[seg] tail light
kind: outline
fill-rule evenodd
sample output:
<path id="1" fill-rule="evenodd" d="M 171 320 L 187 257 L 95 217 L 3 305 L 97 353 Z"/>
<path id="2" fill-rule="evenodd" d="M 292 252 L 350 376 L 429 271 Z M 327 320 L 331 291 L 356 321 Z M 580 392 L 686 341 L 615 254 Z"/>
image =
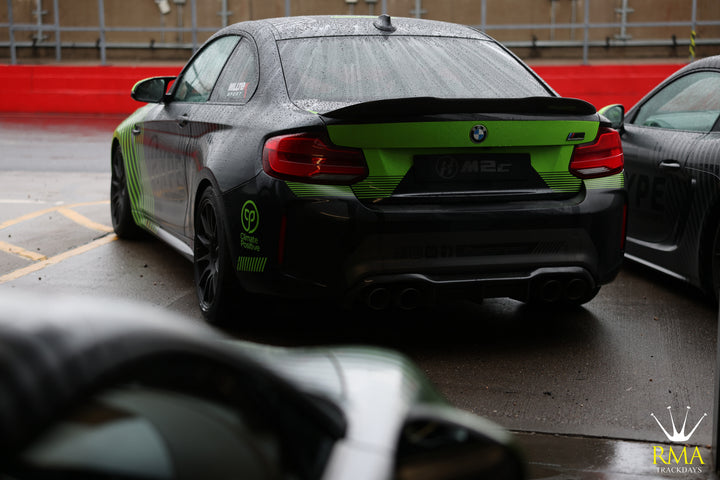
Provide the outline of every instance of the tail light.
<path id="1" fill-rule="evenodd" d="M 357 149 L 334 146 L 323 135 L 304 133 L 272 137 L 265 142 L 263 153 L 263 168 L 266 173 L 277 178 L 309 183 L 336 184 L 353 184 L 368 176 L 368 168 L 362 151 Z"/>
<path id="2" fill-rule="evenodd" d="M 570 172 L 577 177 L 585 179 L 602 177 L 612 175 L 621 172 L 624 167 L 624 158 L 620 136 L 617 131 L 606 127 L 600 127 L 597 138 L 593 144 L 581 145 L 575 147 L 570 164 Z"/>

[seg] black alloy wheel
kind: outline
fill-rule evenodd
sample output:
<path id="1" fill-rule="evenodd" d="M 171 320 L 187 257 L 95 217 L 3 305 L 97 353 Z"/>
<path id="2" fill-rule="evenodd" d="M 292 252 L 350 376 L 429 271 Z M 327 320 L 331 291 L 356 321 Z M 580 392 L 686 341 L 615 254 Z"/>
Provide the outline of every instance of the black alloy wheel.
<path id="1" fill-rule="evenodd" d="M 194 277 L 199 304 L 202 314 L 209 323 L 220 323 L 225 317 L 229 309 L 230 296 L 229 291 L 232 287 L 232 273 L 229 268 L 230 263 L 225 234 L 224 226 L 219 216 L 219 202 L 213 190 L 209 187 L 203 193 L 198 204 L 195 217 L 194 262 Z"/>

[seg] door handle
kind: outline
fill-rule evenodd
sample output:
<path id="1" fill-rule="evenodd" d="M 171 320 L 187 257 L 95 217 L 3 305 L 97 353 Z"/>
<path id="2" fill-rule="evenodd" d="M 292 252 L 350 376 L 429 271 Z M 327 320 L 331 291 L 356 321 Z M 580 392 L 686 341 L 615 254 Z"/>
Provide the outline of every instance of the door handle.
<path id="1" fill-rule="evenodd" d="M 131 131 L 133 135 L 139 135 L 141 132 L 141 130 L 139 126 L 134 124 Z"/>
<path id="2" fill-rule="evenodd" d="M 189 118 L 187 114 L 184 114 L 177 118 L 177 122 L 178 124 L 181 128 L 186 126 L 188 123 L 189 122 Z"/>
<path id="3" fill-rule="evenodd" d="M 661 170 L 665 170 L 669 172 L 679 172 L 681 169 L 681 165 L 678 161 L 672 160 L 666 160 L 661 162 L 660 161 L 659 167 Z"/>

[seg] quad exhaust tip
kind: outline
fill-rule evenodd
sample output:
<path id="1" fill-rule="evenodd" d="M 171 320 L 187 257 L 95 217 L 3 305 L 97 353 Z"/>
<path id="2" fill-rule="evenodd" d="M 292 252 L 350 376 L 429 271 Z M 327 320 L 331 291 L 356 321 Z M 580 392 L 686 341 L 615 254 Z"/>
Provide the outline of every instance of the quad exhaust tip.
<path id="1" fill-rule="evenodd" d="M 555 278 L 547 279 L 541 283 L 535 295 L 541 301 L 549 304 L 564 301 L 576 302 L 580 301 L 588 295 L 592 287 L 590 283 L 587 279 L 579 277 L 571 278 Z"/>
<path id="2" fill-rule="evenodd" d="M 369 290 L 366 296 L 366 303 L 368 307 L 374 310 L 384 310 L 393 306 L 397 307 L 403 310 L 411 310 L 419 307 L 422 303 L 423 297 L 421 292 L 418 288 L 412 287 L 403 287 L 392 290 L 385 287 L 376 287 Z"/>
<path id="3" fill-rule="evenodd" d="M 524 289 L 525 295 L 516 296 L 509 292 L 508 297 L 527 302 L 535 302 L 550 305 L 566 302 L 573 303 L 583 303 L 593 296 L 592 291 L 596 287 L 592 277 L 581 272 L 569 272 L 547 272 L 537 277 L 530 283 L 529 290 Z M 421 306 L 431 303 L 436 293 L 431 286 L 419 287 L 410 283 L 385 283 L 366 286 L 362 298 L 370 309 L 378 311 L 393 308 L 404 310 L 412 310 Z"/>
<path id="4" fill-rule="evenodd" d="M 390 292 L 387 288 L 382 287 L 378 287 L 370 290 L 366 298 L 366 303 L 371 309 L 376 310 L 383 310 L 389 307 L 392 301 L 392 296 Z"/>

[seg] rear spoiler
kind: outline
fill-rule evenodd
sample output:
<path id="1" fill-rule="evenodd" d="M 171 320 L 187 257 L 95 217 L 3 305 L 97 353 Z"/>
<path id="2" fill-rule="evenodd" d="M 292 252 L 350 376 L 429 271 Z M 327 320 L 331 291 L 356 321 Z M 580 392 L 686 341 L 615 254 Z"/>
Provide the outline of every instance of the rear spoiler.
<path id="1" fill-rule="evenodd" d="M 360 103 L 344 107 L 321 114 L 322 116 L 335 119 L 363 119 L 397 117 L 409 117 L 425 115 L 470 113 L 496 113 L 544 115 L 592 115 L 598 113 L 593 105 L 585 101 L 573 98 L 555 97 L 540 97 L 485 99 L 470 98 L 460 99 L 448 99 L 432 97 L 412 97 L 406 98 L 382 100 Z"/>

